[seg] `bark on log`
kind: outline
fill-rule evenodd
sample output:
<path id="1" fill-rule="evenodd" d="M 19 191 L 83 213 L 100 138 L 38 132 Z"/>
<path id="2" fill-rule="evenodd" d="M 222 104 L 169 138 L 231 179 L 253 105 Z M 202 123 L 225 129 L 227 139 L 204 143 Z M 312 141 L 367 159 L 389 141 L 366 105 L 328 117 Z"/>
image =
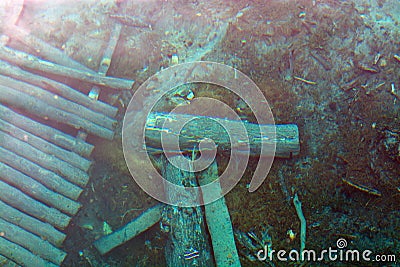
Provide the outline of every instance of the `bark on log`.
<path id="1" fill-rule="evenodd" d="M 169 237 L 165 249 L 165 253 L 167 265 L 172 267 L 179 266 L 214 266 L 214 262 L 211 255 L 208 235 L 205 229 L 203 213 L 200 206 L 194 207 L 182 207 L 167 205 L 163 213 L 162 224 L 167 226 L 169 230 Z M 186 184 L 186 185 L 197 186 L 196 178 L 193 173 L 182 171 L 171 164 L 162 155 L 162 174 L 165 179 L 172 183 L 179 185 Z M 182 198 L 182 196 L 176 194 L 176 191 L 166 186 L 165 190 L 171 204 L 172 203 L 179 203 L 184 199 L 189 196 L 197 200 L 200 196 L 194 194 L 188 189 L 188 196 Z"/>
<path id="2" fill-rule="evenodd" d="M 0 59 L 10 62 L 22 67 L 51 74 L 78 80 L 84 82 L 97 85 L 103 86 L 114 89 L 119 89 L 130 90 L 134 83 L 134 81 L 120 78 L 110 77 L 105 77 L 98 74 L 89 72 L 83 71 L 42 60 L 37 57 L 31 55 L 23 52 L 15 50 L 5 46 L 0 46 Z"/>
<path id="3" fill-rule="evenodd" d="M 68 86 L 56 81 L 32 73 L 24 70 L 16 66 L 10 64 L 4 61 L 0 60 L 0 74 L 40 87 L 57 94 L 63 97 L 79 104 L 92 110 L 113 118 L 117 114 L 118 110 L 117 108 L 100 101 L 96 101 L 90 98 L 86 95 Z"/>
<path id="4" fill-rule="evenodd" d="M 0 161 L 27 175 L 28 175 L 47 187 L 47 188 L 63 195 L 74 200 L 78 199 L 83 190 L 83 189 L 79 187 L 74 184 L 69 182 L 61 177 L 55 173 L 44 168 L 16 154 L 5 149 L 0 146 Z"/>
<path id="5" fill-rule="evenodd" d="M 95 112 L 90 109 L 80 105 L 74 102 L 52 93 L 45 90 L 39 87 L 20 81 L 14 79 L 6 76 L 0 75 L 0 85 L 11 88 L 19 92 L 39 99 L 49 105 L 88 120 L 93 123 L 113 131 L 117 122 L 116 120 L 108 117 L 103 114 Z"/>
<path id="6" fill-rule="evenodd" d="M 95 73 L 96 72 L 67 56 L 64 52 L 50 45 L 44 41 L 38 38 L 26 31 L 20 27 L 14 25 L 10 25 L 4 29 L 6 34 L 12 38 L 18 39 L 22 43 L 28 47 L 35 50 L 36 53 L 43 58 L 61 65 L 72 68 L 91 73 Z"/>
<path id="7" fill-rule="evenodd" d="M 45 140 L 30 133 L 20 129 L 9 123 L 8 123 L 0 118 L 0 130 L 22 141 L 26 142 L 36 148 L 47 154 L 53 155 L 62 160 L 86 172 L 91 167 L 91 161 L 88 160 L 71 151 L 68 151 L 53 144 L 48 142 Z"/>
<path id="8" fill-rule="evenodd" d="M 83 141 L 79 139 L 77 139 L 58 130 L 43 124 L 37 122 L 19 114 L 4 106 L 0 104 L 0 118 L 22 129 L 51 142 L 61 147 L 74 152 L 82 156 L 89 157 L 94 147 L 94 146 Z"/>
<path id="9" fill-rule="evenodd" d="M 161 132 L 167 141 L 163 143 L 164 149 L 168 150 L 168 139 L 174 139 L 179 136 L 180 149 L 190 151 L 194 148 L 201 139 L 208 138 L 213 140 L 221 151 L 230 151 L 231 147 L 231 142 L 228 134 L 221 132 L 221 126 L 216 127 L 217 123 L 223 125 L 227 125 L 231 130 L 230 134 L 240 140 L 246 140 L 245 136 L 240 135 L 239 126 L 243 123 L 246 129 L 250 147 L 250 155 L 255 156 L 273 156 L 285 158 L 298 155 L 300 150 L 299 139 L 299 134 L 297 126 L 293 124 L 279 125 L 259 125 L 247 122 L 237 121 L 218 118 L 212 118 L 212 121 L 206 117 L 193 115 L 183 114 L 151 113 L 147 119 L 146 128 L 146 141 L 147 146 L 158 149 L 162 148 L 161 143 Z M 174 127 L 166 129 L 164 123 L 168 120 L 168 123 L 175 123 L 179 125 L 184 121 L 189 121 L 185 126 L 181 132 L 175 132 Z M 268 147 L 276 146 L 275 154 L 260 155 L 261 144 Z M 276 133 L 275 138 L 272 138 L 274 130 Z M 237 149 L 240 150 L 239 143 Z"/>
<path id="10" fill-rule="evenodd" d="M 58 265 L 62 263 L 67 254 L 51 245 L 50 243 L 31 233 L 4 220 L 0 219 L 0 230 L 4 233 L 3 238 L 4 238 L 27 249 L 33 253 L 37 255 L 46 260 Z M 2 252 L 0 250 L 0 255 Z"/>
<path id="11" fill-rule="evenodd" d="M 9 87 L 7 87 L 0 85 L 0 101 L 19 108 L 36 115 L 46 119 L 52 119 L 59 122 L 72 126 L 76 128 L 82 128 L 90 133 L 106 139 L 112 140 L 114 133 L 113 131 L 100 126 L 92 122 L 77 115 L 69 113 L 52 106 L 50 106 L 45 102 L 41 100 L 31 96 L 22 93 Z"/>
<path id="12" fill-rule="evenodd" d="M 14 207 L 36 218 L 47 222 L 56 227 L 60 229 L 64 229 L 70 222 L 71 218 L 57 210 L 58 209 L 51 208 L 35 200 L 13 187 L 4 182 L 0 181 L 0 199 L 5 202 Z"/>
<path id="13" fill-rule="evenodd" d="M 47 154 L 37 149 L 32 146 L 13 137 L 1 131 L 0 132 L 0 146 L 25 158 L 31 161 L 36 163 L 41 166 L 54 172 L 59 173 L 69 181 L 77 185 L 84 186 L 88 183 L 89 177 L 87 173 L 59 159 L 52 155 Z"/>
<path id="14" fill-rule="evenodd" d="M 40 183 L 36 181 L 30 177 L 26 175 L 1 162 L 0 163 L 0 179 L 6 182 L 12 186 L 19 189 L 34 198 L 65 213 L 72 215 L 74 215 L 77 213 L 81 206 L 80 204 L 62 195 L 56 193 L 50 190 Z"/>
<path id="15" fill-rule="evenodd" d="M 20 267 L 20 265 L 1 255 L 0 256 L 0 266 L 5 267 Z"/>
<path id="16" fill-rule="evenodd" d="M 133 220 L 121 228 L 108 235 L 102 237 L 94 242 L 94 245 L 99 252 L 103 255 L 110 251 L 114 248 L 121 245 L 126 242 L 148 229 L 159 221 L 161 217 L 161 213 L 164 205 L 160 204 L 147 210 L 138 217 Z"/>
<path id="17" fill-rule="evenodd" d="M 0 201 L 0 218 L 1 218 L 30 232 L 40 237 L 44 240 L 46 240 L 58 247 L 60 247 L 66 238 L 65 234 L 59 231 L 49 224 L 36 219 L 22 212 L 17 209 L 10 206 L 2 201 Z"/>
<path id="18" fill-rule="evenodd" d="M 217 266 L 241 266 L 235 243 L 233 229 L 228 209 L 225 202 L 225 198 L 223 197 L 209 204 L 205 205 L 205 213 L 206 221 L 211 237 L 215 261 Z M 201 172 L 199 177 L 200 185 L 209 184 L 218 178 L 218 168 L 215 160 L 207 169 Z M 206 199 L 214 199 L 215 195 L 221 195 L 222 191 L 219 186 L 203 192 L 203 198 L 205 202 L 210 202 Z"/>
<path id="19" fill-rule="evenodd" d="M 32 253 L 26 249 L 16 244 L 9 241 L 2 237 L 0 237 L 0 253 L 4 256 L 10 259 L 18 264 L 22 266 L 37 267 L 57 267 L 57 265 L 47 261 Z"/>

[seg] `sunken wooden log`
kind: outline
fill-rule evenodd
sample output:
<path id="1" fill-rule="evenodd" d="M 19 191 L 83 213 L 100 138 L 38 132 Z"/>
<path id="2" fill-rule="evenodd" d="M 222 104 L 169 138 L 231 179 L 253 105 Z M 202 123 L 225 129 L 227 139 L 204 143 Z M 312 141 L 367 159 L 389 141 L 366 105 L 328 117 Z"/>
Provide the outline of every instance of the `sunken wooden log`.
<path id="1" fill-rule="evenodd" d="M 104 51 L 103 56 L 98 72 L 100 75 L 105 76 L 110 66 L 112 56 L 114 52 L 118 42 L 120 35 L 122 27 L 122 25 L 118 23 L 116 23 L 110 34 L 110 38 L 107 46 L 105 50 Z"/>
<path id="2" fill-rule="evenodd" d="M 43 60 L 29 54 L 23 52 L 15 50 L 5 46 L 0 46 L 0 59 L 16 64 L 18 66 L 26 68 L 37 71 L 69 78 L 74 79 L 92 84 L 103 86 L 114 89 L 119 89 L 130 90 L 134 83 L 134 81 L 120 78 L 102 76 L 96 73 L 87 72 L 64 66 Z"/>
<path id="3" fill-rule="evenodd" d="M 205 229 L 203 212 L 200 206 L 192 207 L 183 207 L 166 205 L 163 213 L 162 224 L 165 225 L 169 232 L 169 237 L 165 249 L 165 253 L 166 261 L 168 266 L 214 266 L 214 262 L 211 255 L 208 235 Z M 197 186 L 197 182 L 194 173 L 183 171 L 168 162 L 168 160 L 162 155 L 162 163 L 161 171 L 164 178 L 173 184 L 182 185 L 184 182 L 186 185 Z M 165 190 L 170 203 L 181 203 L 189 198 L 193 198 L 193 202 L 201 202 L 197 199 L 201 198 L 188 189 L 186 197 L 179 194 L 173 189 L 171 189 L 166 185 Z M 174 162 L 177 163 L 176 159 Z"/>
<path id="4" fill-rule="evenodd" d="M 217 266 L 240 266 L 240 262 L 235 243 L 233 229 L 228 209 L 225 202 L 225 198 L 222 197 L 215 201 L 205 205 L 205 216 L 213 247 L 215 261 Z M 214 180 L 218 179 L 218 168 L 215 160 L 208 168 L 200 173 L 199 181 L 201 185 L 211 184 Z M 214 199 L 216 196 L 221 195 L 222 191 L 218 183 L 215 187 L 202 191 L 204 202 L 209 202 L 208 199 Z"/>
<path id="5" fill-rule="evenodd" d="M 102 254 L 104 254 L 110 251 L 114 248 L 126 242 L 148 229 L 155 224 L 161 219 L 161 213 L 163 209 L 164 205 L 160 204 L 147 210 L 138 217 L 133 220 L 121 228 L 108 235 L 102 237 L 94 242 L 94 245 L 98 251 Z"/>
<path id="6" fill-rule="evenodd" d="M 45 240 L 23 229 L 4 220 L 0 219 L 0 230 L 4 233 L 3 238 L 8 240 L 25 248 L 44 259 L 54 263 L 54 264 L 61 265 L 67 254 L 64 252 L 58 249 Z M 0 253 L 4 253 L 1 250 Z"/>
<path id="7" fill-rule="evenodd" d="M 50 190 L 40 183 L 7 165 L 1 162 L 0 163 L 0 179 L 17 188 L 26 193 L 32 197 L 44 203 L 54 207 L 67 214 L 74 215 L 77 213 L 81 206 L 80 204 L 62 195 L 56 193 Z"/>
<path id="8" fill-rule="evenodd" d="M 54 172 L 60 173 L 69 181 L 77 185 L 84 186 L 88 183 L 89 177 L 87 173 L 57 158 L 53 155 L 47 154 L 32 146 L 28 144 L 1 131 L 0 132 L 0 140 L 2 140 L 1 146 L 6 149 L 17 154 L 26 158 L 36 163 L 41 166 Z"/>
<path id="9" fill-rule="evenodd" d="M 82 128 L 90 133 L 106 139 L 112 140 L 114 135 L 113 130 L 108 129 L 98 125 L 78 115 L 66 112 L 39 99 L 35 97 L 30 96 L 12 88 L 0 85 L 0 101 L 19 108 L 37 115 L 43 118 L 48 119 L 52 119 L 59 122 L 78 128 Z"/>
<path id="10" fill-rule="evenodd" d="M 0 250 L 1 254 L 10 259 L 16 263 L 22 266 L 37 267 L 58 267 L 53 263 L 49 262 L 32 253 L 28 250 L 0 236 Z"/>
<path id="11" fill-rule="evenodd" d="M 0 74 L 11 77 L 15 79 L 40 87 L 57 94 L 76 103 L 88 108 L 92 109 L 92 110 L 103 114 L 109 117 L 113 117 L 117 114 L 118 110 L 117 108 L 100 101 L 93 100 L 86 95 L 64 84 L 58 82 L 39 75 L 37 75 L 10 64 L 0 59 Z"/>
<path id="12" fill-rule="evenodd" d="M 52 190 L 74 200 L 78 199 L 83 190 L 83 189 L 79 187 L 74 184 L 69 182 L 61 177 L 57 174 L 30 161 L 0 146 L 0 161 L 27 175 L 28 175 L 41 183 L 51 190 Z"/>
<path id="13" fill-rule="evenodd" d="M 0 256 L 0 266 L 5 267 L 19 267 L 19 265 L 18 265 L 14 262 L 13 262 L 5 257 L 1 255 Z"/>
<path id="14" fill-rule="evenodd" d="M 193 147 L 197 147 L 197 143 L 204 138 L 208 138 L 214 141 L 221 151 L 230 151 L 231 145 L 229 135 L 221 133 L 220 127 L 216 127 L 217 123 L 228 125 L 232 129 L 230 135 L 235 135 L 238 140 L 244 141 L 247 136 L 240 136 L 239 126 L 243 123 L 246 129 L 250 147 L 250 156 L 271 156 L 287 158 L 293 156 L 298 155 L 300 150 L 299 139 L 299 134 L 297 125 L 292 124 L 278 125 L 260 125 L 246 122 L 216 118 L 208 119 L 208 117 L 184 114 L 156 113 L 152 113 L 147 117 L 146 130 L 146 143 L 148 147 L 159 149 L 163 147 L 164 151 L 168 151 L 168 139 L 173 139 L 177 136 L 179 136 L 180 149 L 191 151 Z M 168 120 L 168 123 L 175 123 L 179 125 L 184 121 L 193 120 L 186 124 L 183 130 L 179 134 L 170 128 L 166 130 L 164 123 Z M 276 146 L 275 154 L 270 153 L 272 149 L 267 149 L 267 155 L 260 155 L 261 144 L 268 147 Z M 161 145 L 161 132 L 167 141 Z M 270 138 L 275 130 L 276 132 L 275 138 Z M 235 147 L 240 150 L 241 147 Z M 260 128 L 262 133 L 260 135 Z"/>
<path id="15" fill-rule="evenodd" d="M 70 222 L 71 218 L 57 210 L 58 209 L 51 208 L 42 203 L 37 201 L 15 188 L 0 180 L 0 199 L 5 202 L 14 207 L 36 218 L 47 222 L 56 227 L 60 229 L 64 229 Z"/>
<path id="16" fill-rule="evenodd" d="M 91 165 L 91 161 L 88 160 L 71 151 L 68 151 L 53 144 L 43 139 L 21 129 L 5 121 L 0 118 L 0 130 L 7 133 L 20 140 L 26 142 L 36 148 L 47 154 L 53 155 L 62 160 L 84 171 L 88 171 Z"/>
<path id="17" fill-rule="evenodd" d="M 22 212 L 17 209 L 10 206 L 2 201 L 0 201 L 0 218 L 1 218 L 30 232 L 36 235 L 58 247 L 60 247 L 64 241 L 66 237 L 66 235 L 56 229 L 51 225 L 34 218 Z"/>
<path id="18" fill-rule="evenodd" d="M 45 102 L 49 105 L 65 111 L 69 113 L 74 114 L 91 122 L 108 129 L 113 130 L 116 124 L 116 120 L 106 116 L 104 114 L 95 112 L 90 109 L 80 105 L 74 102 L 59 96 L 41 88 L 6 76 L 0 75 L 0 84 L 6 87 L 9 87 L 24 94 L 37 98 Z"/>
<path id="19" fill-rule="evenodd" d="M 95 73 L 96 72 L 67 56 L 64 52 L 50 45 L 44 41 L 38 38 L 26 31 L 20 27 L 14 25 L 10 25 L 4 29 L 5 33 L 10 37 L 19 41 L 29 48 L 34 49 L 35 53 L 36 53 L 43 58 L 61 65 L 72 68 L 91 73 Z"/>
<path id="20" fill-rule="evenodd" d="M 77 139 L 58 130 L 53 128 L 37 122 L 19 114 L 8 108 L 0 104 L 0 118 L 20 128 L 44 139 L 61 147 L 74 152 L 80 155 L 88 157 L 91 153 L 94 147 L 94 146 L 83 141 L 79 139 Z"/>

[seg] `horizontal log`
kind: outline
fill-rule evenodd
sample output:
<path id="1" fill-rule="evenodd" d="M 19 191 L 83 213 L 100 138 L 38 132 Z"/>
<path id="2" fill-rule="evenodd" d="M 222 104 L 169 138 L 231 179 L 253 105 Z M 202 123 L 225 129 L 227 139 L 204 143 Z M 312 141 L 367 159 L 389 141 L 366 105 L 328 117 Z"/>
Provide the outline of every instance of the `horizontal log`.
<path id="1" fill-rule="evenodd" d="M 40 183 L 28 176 L 1 162 L 0 163 L 0 179 L 6 182 L 12 186 L 19 189 L 34 198 L 65 213 L 72 215 L 74 215 L 77 213 L 81 206 L 80 204 L 62 195 L 56 193 L 50 190 Z"/>
<path id="2" fill-rule="evenodd" d="M 38 256 L 48 261 L 58 265 L 61 265 L 67 254 L 52 245 L 48 242 L 33 234 L 23 229 L 4 220 L 0 219 L 0 229 L 4 234 L 2 237 L 6 239 L 27 249 Z"/>
<path id="3" fill-rule="evenodd" d="M 7 134 L 0 130 L 0 146 L 31 161 L 36 163 L 41 166 L 54 172 L 59 173 L 67 180 L 77 185 L 81 186 L 85 186 L 90 178 L 87 173 L 59 159 L 52 155 L 47 154 L 32 146 L 11 136 Z"/>
<path id="4" fill-rule="evenodd" d="M 159 204 L 147 210 L 138 217 L 121 228 L 108 235 L 102 237 L 94 242 L 94 245 L 96 248 L 102 255 L 110 251 L 114 248 L 126 242 L 148 229 L 160 220 L 162 211 L 164 206 L 165 205 Z"/>
<path id="5" fill-rule="evenodd" d="M 247 131 L 247 135 L 249 142 L 251 156 L 273 156 L 287 158 L 293 156 L 298 155 L 300 150 L 299 139 L 299 134 L 297 126 L 293 124 L 277 125 L 260 125 L 247 122 L 231 120 L 219 118 L 210 118 L 202 116 L 183 114 L 152 113 L 147 117 L 146 130 L 146 143 L 148 147 L 158 149 L 163 147 L 167 152 L 169 146 L 168 139 L 174 139 L 179 136 L 180 149 L 191 151 L 197 145 L 199 141 L 205 138 L 212 139 L 221 151 L 229 151 L 231 148 L 230 136 L 221 131 L 221 125 L 226 125 L 231 129 L 230 134 L 238 140 L 245 140 L 247 136 L 240 136 L 240 125 L 243 123 Z M 164 123 L 168 120 L 168 123 L 175 123 L 179 125 L 184 121 L 189 121 L 181 132 L 175 132 L 173 127 L 166 129 Z M 271 155 L 269 150 L 266 155 L 260 155 L 261 145 L 271 148 L 276 145 L 275 155 Z M 167 142 L 161 146 L 161 133 Z M 240 152 L 240 142 L 236 148 Z M 272 138 L 275 130 L 276 132 L 275 138 Z"/>
<path id="6" fill-rule="evenodd" d="M 20 27 L 14 25 L 10 25 L 4 29 L 6 34 L 12 38 L 16 39 L 22 43 L 26 46 L 32 49 L 41 57 L 45 59 L 67 67 L 73 68 L 91 73 L 95 73 L 96 72 L 67 56 L 64 52 L 50 45 L 44 41 L 37 37 L 31 34 Z"/>
<path id="7" fill-rule="evenodd" d="M 0 85 L 0 102 L 6 103 L 12 106 L 17 107 L 31 113 L 46 119 L 51 119 L 74 127 L 78 129 L 81 128 L 85 130 L 90 133 L 106 139 L 112 140 L 114 133 L 113 131 L 95 124 L 92 122 L 77 115 L 70 113 L 49 105 L 45 102 L 39 99 L 25 94 L 11 88 Z"/>
<path id="8" fill-rule="evenodd" d="M 7 150 L 0 146 L 0 161 L 29 176 L 33 178 L 50 189 L 65 196 L 74 200 L 78 199 L 83 190 L 83 189 L 79 187 L 74 184 L 69 182 L 61 177 L 57 174 L 38 165 L 26 159 L 25 158 Z"/>
<path id="9" fill-rule="evenodd" d="M 0 254 L 10 259 L 18 264 L 22 266 L 37 267 L 57 267 L 57 265 L 47 261 L 32 253 L 26 249 L 14 243 L 13 243 L 2 237 L 0 237 Z"/>
<path id="10" fill-rule="evenodd" d="M 37 201 L 15 188 L 0 180 L 0 200 L 36 218 L 44 221 L 49 223 L 54 226 L 60 229 L 64 229 L 70 222 L 71 218 L 56 209 L 47 206 L 42 203 Z"/>
<path id="11" fill-rule="evenodd" d="M 24 130 L 42 138 L 61 147 L 76 153 L 82 156 L 89 157 L 94 148 L 94 146 L 83 141 L 75 138 L 49 126 L 42 124 L 31 119 L 21 115 L 6 107 L 0 104 L 0 118 Z"/>
<path id="12" fill-rule="evenodd" d="M 51 225 L 34 218 L 7 204 L 0 200 L 0 218 L 1 218 L 30 232 L 40 237 L 44 240 L 46 240 L 58 247 L 60 247 L 66 238 L 65 234 L 59 231 Z"/>
<path id="13" fill-rule="evenodd" d="M 217 266 L 240 266 L 240 262 L 234 239 L 234 234 L 229 212 L 224 197 L 222 197 L 204 206 L 206 220 L 212 243 L 215 261 Z M 201 172 L 199 177 L 200 185 L 204 185 L 209 184 L 218 179 L 218 167 L 215 160 L 207 169 Z M 203 199 L 207 204 L 209 199 L 213 199 L 217 196 L 222 194 L 222 190 L 217 182 L 216 186 L 211 189 L 203 191 Z"/>
<path id="14" fill-rule="evenodd" d="M 73 152 L 66 150 L 55 145 L 43 139 L 21 129 L 5 121 L 0 118 L 0 130 L 7 133 L 20 140 L 26 142 L 36 148 L 47 154 L 53 155 L 62 160 L 84 171 L 88 171 L 90 167 L 92 162 L 84 158 Z"/>
<path id="15" fill-rule="evenodd" d="M 69 113 L 74 114 L 91 122 L 107 129 L 112 130 L 116 127 L 117 121 L 100 113 L 98 113 L 67 99 L 45 90 L 41 88 L 0 74 L 0 85 L 11 88 L 24 94 L 37 98 L 51 106 L 65 111 Z"/>
<path id="16" fill-rule="evenodd" d="M 10 64 L 4 61 L 0 60 L 0 74 L 11 77 L 15 79 L 40 87 L 57 94 L 69 100 L 103 114 L 109 117 L 113 117 L 117 114 L 118 110 L 117 108 L 105 103 L 100 101 L 96 101 L 90 98 L 86 95 L 66 85 L 61 83 L 39 75 L 37 75 Z"/>
<path id="17" fill-rule="evenodd" d="M 129 90 L 133 87 L 134 81 L 120 78 L 110 77 L 105 77 L 98 74 L 79 70 L 46 61 L 32 55 L 23 52 L 15 50 L 5 46 L 0 46 L 0 59 L 10 62 L 22 67 L 46 73 L 74 79 L 92 84 L 103 86 L 114 89 L 118 89 Z"/>

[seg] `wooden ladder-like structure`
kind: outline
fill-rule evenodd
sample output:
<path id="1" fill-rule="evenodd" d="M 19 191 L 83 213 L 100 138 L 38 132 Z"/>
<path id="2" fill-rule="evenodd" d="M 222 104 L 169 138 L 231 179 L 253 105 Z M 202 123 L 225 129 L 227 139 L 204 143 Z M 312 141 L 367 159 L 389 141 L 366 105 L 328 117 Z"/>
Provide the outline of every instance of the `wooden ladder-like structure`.
<path id="1" fill-rule="evenodd" d="M 12 262 L 22 266 L 60 266 L 67 255 L 61 248 L 66 235 L 63 231 L 81 206 L 78 199 L 89 180 L 88 172 L 92 163 L 90 156 L 94 147 L 85 140 L 88 133 L 109 140 L 113 139 L 116 120 L 117 108 L 96 100 L 101 86 L 118 86 L 118 80 L 126 89 L 134 82 L 105 76 L 122 27 L 116 24 L 104 54 L 103 61 L 97 73 L 70 59 L 60 51 L 48 45 L 34 36 L 26 35 L 17 27 L 13 28 L 14 36 L 6 34 L 42 48 L 46 48 L 46 53 L 56 55 L 51 59 L 45 60 L 12 48 L 4 44 L 0 48 L 0 265 Z M 65 84 L 52 80 L 50 75 L 62 76 L 94 84 L 89 96 Z"/>

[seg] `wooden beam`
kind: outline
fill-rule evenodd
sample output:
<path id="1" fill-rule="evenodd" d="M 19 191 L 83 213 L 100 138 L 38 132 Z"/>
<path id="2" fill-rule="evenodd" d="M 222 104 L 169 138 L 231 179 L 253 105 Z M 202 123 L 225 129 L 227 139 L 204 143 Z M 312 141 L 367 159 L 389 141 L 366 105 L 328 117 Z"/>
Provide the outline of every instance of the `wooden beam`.
<path id="1" fill-rule="evenodd" d="M 115 89 L 130 90 L 134 83 L 134 81 L 120 78 L 110 77 L 105 77 L 98 74 L 79 70 L 43 60 L 39 58 L 21 51 L 18 51 L 5 46 L 0 46 L 0 59 L 10 62 L 18 66 L 26 68 L 33 70 L 77 80 L 88 83 Z"/>
<path id="2" fill-rule="evenodd" d="M 161 218 L 161 213 L 163 209 L 164 205 L 160 204 L 148 209 L 138 217 L 133 220 L 121 228 L 108 235 L 102 237 L 94 242 L 94 245 L 99 252 L 103 255 L 110 251 L 114 248 L 123 244 L 141 233 L 145 231 L 158 222 Z"/>
<path id="3" fill-rule="evenodd" d="M 86 157 L 89 157 L 91 153 L 94 148 L 94 146 L 83 141 L 75 138 L 49 126 L 42 124 L 22 115 L 21 115 L 6 107 L 0 104 L 0 118 L 24 130 L 42 138 L 56 145 Z"/>
<path id="4" fill-rule="evenodd" d="M 231 140 L 229 135 L 221 131 L 221 125 L 227 125 L 231 130 L 230 134 L 238 140 L 244 140 L 248 137 L 250 148 L 250 156 L 271 156 L 287 158 L 293 156 L 298 155 L 300 150 L 299 133 L 297 125 L 292 124 L 278 125 L 260 125 L 247 122 L 231 120 L 219 118 L 212 118 L 201 116 L 185 114 L 151 113 L 147 119 L 146 128 L 146 145 L 152 148 L 159 149 L 163 147 L 167 152 L 169 146 L 168 139 L 174 139 L 179 136 L 180 149 L 191 151 L 193 147 L 197 147 L 198 142 L 206 137 L 213 140 L 221 151 L 230 151 L 231 147 Z M 172 124 L 180 125 L 183 121 L 189 121 L 181 132 L 176 132 L 177 127 L 166 128 L 164 124 L 166 122 Z M 275 154 L 260 155 L 261 145 L 271 148 L 276 145 Z M 241 136 L 240 131 L 242 122 L 247 131 L 247 136 Z M 163 134 L 167 142 L 161 145 L 161 134 Z M 240 142 L 236 148 L 240 151 Z M 269 149 L 266 153 L 270 153 L 273 149 Z M 275 138 L 272 138 L 275 130 Z"/>
<path id="5" fill-rule="evenodd" d="M 33 74 L 7 62 L 0 60 L 0 74 L 40 87 L 79 104 L 83 106 L 104 114 L 109 117 L 115 117 L 118 111 L 118 109 L 106 103 L 99 101 L 93 100 L 86 95 L 64 84 L 39 75 Z"/>

